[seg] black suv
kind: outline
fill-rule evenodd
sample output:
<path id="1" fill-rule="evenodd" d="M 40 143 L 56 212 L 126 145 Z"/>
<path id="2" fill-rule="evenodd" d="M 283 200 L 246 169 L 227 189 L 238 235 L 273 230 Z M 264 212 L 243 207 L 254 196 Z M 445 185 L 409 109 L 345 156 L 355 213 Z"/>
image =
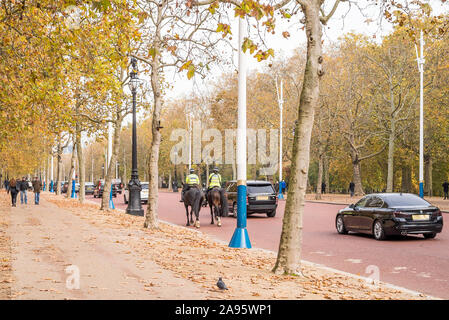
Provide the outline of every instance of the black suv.
<path id="1" fill-rule="evenodd" d="M 276 215 L 277 203 L 277 194 L 272 184 L 268 181 L 248 180 L 247 183 L 247 214 L 249 215 L 255 213 L 265 213 L 269 217 L 273 217 Z M 226 183 L 226 189 L 229 208 L 235 218 L 237 215 L 237 182 L 234 180 Z"/>

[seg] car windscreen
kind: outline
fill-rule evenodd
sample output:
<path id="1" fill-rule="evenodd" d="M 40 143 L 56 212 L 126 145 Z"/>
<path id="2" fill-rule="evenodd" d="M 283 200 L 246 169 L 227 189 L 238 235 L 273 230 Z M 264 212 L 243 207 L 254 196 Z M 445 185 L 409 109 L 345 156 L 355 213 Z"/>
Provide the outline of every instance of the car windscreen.
<path id="1" fill-rule="evenodd" d="M 274 193 L 274 190 L 272 186 L 270 185 L 248 185 L 247 188 L 248 193 L 252 194 L 259 193 Z"/>
<path id="2" fill-rule="evenodd" d="M 398 194 L 396 195 L 389 195 L 385 197 L 385 201 L 388 203 L 389 207 L 424 207 L 431 206 L 431 204 L 419 197 L 414 195 Z"/>

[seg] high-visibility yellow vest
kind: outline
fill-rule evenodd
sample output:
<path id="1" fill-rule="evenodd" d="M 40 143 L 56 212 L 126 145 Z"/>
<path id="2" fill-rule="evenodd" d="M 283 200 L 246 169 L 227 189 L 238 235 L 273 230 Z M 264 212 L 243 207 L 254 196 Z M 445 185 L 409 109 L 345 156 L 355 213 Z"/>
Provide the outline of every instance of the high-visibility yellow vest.
<path id="1" fill-rule="evenodd" d="M 198 185 L 200 184 L 198 176 L 195 174 L 189 174 L 186 178 L 186 184 L 191 185 Z"/>
<path id="2" fill-rule="evenodd" d="M 222 182 L 221 176 L 220 174 L 212 173 L 209 177 L 209 188 L 216 187 L 214 186 L 221 187 L 221 180 Z"/>

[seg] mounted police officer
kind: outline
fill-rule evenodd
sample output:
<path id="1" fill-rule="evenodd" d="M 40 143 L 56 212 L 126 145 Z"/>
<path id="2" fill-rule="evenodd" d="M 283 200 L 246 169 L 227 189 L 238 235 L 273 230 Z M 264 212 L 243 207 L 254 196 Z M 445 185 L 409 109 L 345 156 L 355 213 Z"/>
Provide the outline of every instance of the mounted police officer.
<path id="1" fill-rule="evenodd" d="M 191 187 L 198 186 L 200 185 L 200 181 L 199 177 L 195 174 L 195 171 L 192 167 L 189 172 L 191 173 L 186 177 L 185 185 L 184 183 L 183 186 L 183 190 L 182 188 L 181 198 L 180 202 L 183 202 L 184 193 L 190 189 Z"/>
<path id="2" fill-rule="evenodd" d="M 220 174 L 219 173 L 218 174 L 219 170 L 216 166 L 213 170 L 213 171 L 209 176 L 208 180 L 209 184 L 208 187 L 208 191 L 215 187 L 221 188 L 222 182 L 222 178 Z"/>
<path id="3" fill-rule="evenodd" d="M 206 192 L 206 199 L 208 199 L 208 194 L 212 189 L 217 188 L 219 191 L 222 205 L 226 203 L 226 209 L 227 207 L 227 200 L 224 193 L 224 189 L 222 187 L 222 178 L 217 167 L 214 167 L 213 172 L 209 175 L 208 182 L 208 188 Z M 227 216 L 227 212 L 226 211 L 223 215 L 223 216 Z"/>

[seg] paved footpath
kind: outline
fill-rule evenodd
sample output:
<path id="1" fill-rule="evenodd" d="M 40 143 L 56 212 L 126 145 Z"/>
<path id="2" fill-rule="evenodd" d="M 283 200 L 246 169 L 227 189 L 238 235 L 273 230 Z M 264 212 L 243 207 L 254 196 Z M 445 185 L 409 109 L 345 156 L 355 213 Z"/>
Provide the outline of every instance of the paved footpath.
<path id="1" fill-rule="evenodd" d="M 140 230 L 108 229 L 99 229 L 73 214 L 42 199 L 40 206 L 31 204 L 11 208 L 11 217 L 9 233 L 12 241 L 12 268 L 15 281 L 11 290 L 13 299 L 186 299 L 203 299 L 204 295 L 197 284 L 175 276 L 169 271 L 161 268 L 151 261 L 143 261 L 133 254 L 130 249 L 119 240 L 137 234 Z M 77 283 L 69 281 L 76 275 L 78 269 L 80 273 L 80 290 L 71 290 L 66 286 L 67 279 L 72 289 Z M 158 283 L 165 283 L 159 287 Z"/>

